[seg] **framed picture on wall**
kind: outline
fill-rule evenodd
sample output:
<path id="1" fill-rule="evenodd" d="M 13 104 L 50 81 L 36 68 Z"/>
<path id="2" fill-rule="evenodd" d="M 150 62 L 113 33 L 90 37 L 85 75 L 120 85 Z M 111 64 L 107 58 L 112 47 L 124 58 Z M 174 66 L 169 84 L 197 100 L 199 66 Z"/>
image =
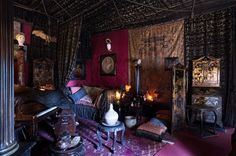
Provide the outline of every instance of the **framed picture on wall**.
<path id="1" fill-rule="evenodd" d="M 116 75 L 116 54 L 104 54 L 106 55 L 101 55 L 100 58 L 100 74 L 103 75 Z"/>
<path id="2" fill-rule="evenodd" d="M 172 70 L 172 67 L 177 64 L 178 64 L 178 57 L 165 57 L 164 60 L 164 64 L 165 70 Z"/>
<path id="3" fill-rule="evenodd" d="M 86 62 L 83 60 L 77 60 L 75 67 L 73 69 L 72 73 L 71 80 L 85 80 L 86 76 Z"/>

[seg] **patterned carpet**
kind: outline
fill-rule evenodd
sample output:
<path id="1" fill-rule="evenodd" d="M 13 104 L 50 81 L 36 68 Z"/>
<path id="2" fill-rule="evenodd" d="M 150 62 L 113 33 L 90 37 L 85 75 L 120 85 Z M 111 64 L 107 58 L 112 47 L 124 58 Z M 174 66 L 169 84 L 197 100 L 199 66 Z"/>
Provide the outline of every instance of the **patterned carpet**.
<path id="1" fill-rule="evenodd" d="M 126 129 L 125 135 L 126 141 L 126 145 L 122 146 L 119 141 L 116 145 L 116 150 L 114 154 L 111 153 L 110 148 L 111 146 L 112 148 L 112 139 L 110 139 L 107 143 L 104 139 L 102 140 L 103 144 L 103 148 L 99 150 L 96 149 L 97 143 L 98 145 L 98 140 L 96 135 L 96 131 L 97 123 L 94 122 L 89 120 L 83 120 L 79 121 L 80 125 L 78 127 L 79 133 L 83 139 L 83 140 L 86 156 L 107 156 L 111 155 L 116 156 L 152 156 L 156 154 L 165 144 L 155 141 L 141 137 L 135 136 L 133 131 Z M 120 139 L 120 133 L 118 133 L 118 138 L 117 136 L 118 142 Z M 105 138 L 105 134 L 102 134 L 102 137 Z"/>

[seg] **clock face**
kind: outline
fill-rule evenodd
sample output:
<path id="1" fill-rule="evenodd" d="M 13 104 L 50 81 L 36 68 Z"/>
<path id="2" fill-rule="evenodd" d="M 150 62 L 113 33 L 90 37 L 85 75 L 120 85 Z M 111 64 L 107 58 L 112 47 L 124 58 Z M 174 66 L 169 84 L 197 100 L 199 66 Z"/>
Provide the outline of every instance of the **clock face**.
<path id="1" fill-rule="evenodd" d="M 109 56 L 108 56 L 104 58 L 102 62 L 102 69 L 104 72 L 104 73 L 108 74 L 112 72 L 114 69 L 114 60 Z"/>
<path id="2" fill-rule="evenodd" d="M 110 54 L 108 55 L 102 55 L 101 58 L 101 74 L 104 75 L 115 75 L 116 70 L 115 69 L 115 64 L 116 56 L 114 54 Z"/>

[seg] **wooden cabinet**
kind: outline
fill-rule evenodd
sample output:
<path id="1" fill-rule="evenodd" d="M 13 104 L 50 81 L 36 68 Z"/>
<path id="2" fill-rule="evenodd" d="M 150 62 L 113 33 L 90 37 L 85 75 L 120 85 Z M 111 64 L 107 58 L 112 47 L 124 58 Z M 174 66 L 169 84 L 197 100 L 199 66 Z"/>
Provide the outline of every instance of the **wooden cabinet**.
<path id="1" fill-rule="evenodd" d="M 217 125 L 221 127 L 223 126 L 222 119 L 222 98 L 220 94 L 220 59 L 209 56 L 205 56 L 197 59 L 193 60 L 192 73 L 192 96 L 191 94 L 192 101 L 192 105 L 201 105 L 214 107 L 216 111 L 217 119 Z M 213 123 L 215 117 L 213 113 L 214 112 L 209 112 L 204 114 L 204 122 Z"/>
<path id="2" fill-rule="evenodd" d="M 222 119 L 222 97 L 217 95 L 206 95 L 202 94 L 204 95 L 192 95 L 192 105 L 201 105 L 210 106 L 215 108 L 216 115 L 217 117 L 216 121 L 217 125 L 222 126 L 223 126 Z M 203 117 L 204 118 L 204 122 L 213 123 L 214 123 L 215 119 L 215 116 L 212 111 L 208 111 L 210 112 L 206 112 Z"/>

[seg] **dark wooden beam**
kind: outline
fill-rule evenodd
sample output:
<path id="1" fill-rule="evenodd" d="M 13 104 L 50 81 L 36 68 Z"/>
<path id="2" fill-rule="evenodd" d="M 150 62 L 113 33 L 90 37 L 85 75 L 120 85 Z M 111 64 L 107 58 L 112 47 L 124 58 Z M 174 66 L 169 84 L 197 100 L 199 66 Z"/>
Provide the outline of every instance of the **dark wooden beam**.
<path id="1" fill-rule="evenodd" d="M 154 9 L 163 11 L 178 12 L 191 12 L 191 10 L 186 10 L 188 9 L 184 10 L 186 9 L 178 9 L 164 8 L 160 8 L 149 5 L 142 3 L 141 3 L 134 1 L 130 0 L 126 0 L 126 1 L 134 4 L 143 6 Z"/>
<path id="2" fill-rule="evenodd" d="M 121 23 L 121 26 L 124 27 L 123 18 L 118 9 L 116 5 L 115 0 L 112 0 L 113 4 L 118 15 Z"/>
<path id="3" fill-rule="evenodd" d="M 72 17 L 72 15 L 63 7 L 56 1 L 58 0 L 53 0 L 56 4 L 57 5 L 70 17 Z M 42 0 L 42 1 L 43 1 L 44 0 Z"/>
<path id="4" fill-rule="evenodd" d="M 45 16 L 49 16 L 49 17 L 54 19 L 58 21 L 59 21 L 59 19 L 54 17 L 55 16 L 48 15 L 44 12 L 38 11 L 40 10 L 33 9 L 28 7 L 15 2 L 14 3 L 13 5 L 16 7 L 29 11 L 35 12 Z"/>
<path id="5" fill-rule="evenodd" d="M 99 8 L 99 5 L 103 4 L 101 3 L 105 3 L 108 1 L 106 0 L 100 0 L 100 1 L 83 10 L 79 13 L 67 20 L 62 23 L 61 24 L 65 23 L 79 16 L 81 16 L 93 9 L 96 10 L 98 10 L 94 8 Z"/>

